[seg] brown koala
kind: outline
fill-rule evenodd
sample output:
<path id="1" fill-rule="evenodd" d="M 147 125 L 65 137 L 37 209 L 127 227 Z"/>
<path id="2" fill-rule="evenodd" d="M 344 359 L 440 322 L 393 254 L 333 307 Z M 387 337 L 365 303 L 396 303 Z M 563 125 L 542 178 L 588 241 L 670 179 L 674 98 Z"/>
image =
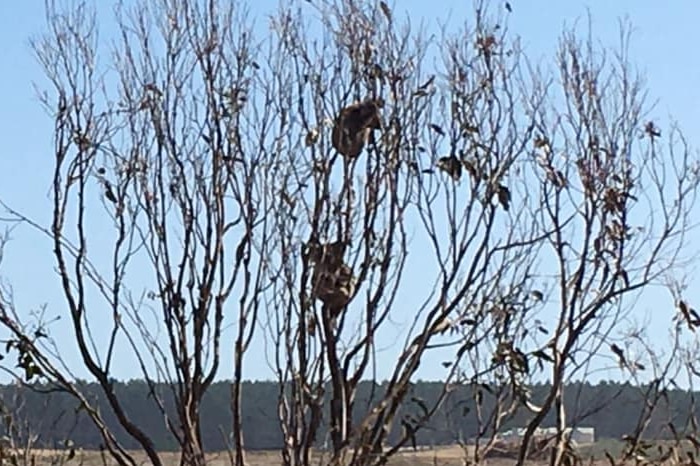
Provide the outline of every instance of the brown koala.
<path id="1" fill-rule="evenodd" d="M 318 264 L 322 264 L 326 267 L 334 269 L 340 266 L 343 262 L 343 257 L 345 253 L 347 245 L 344 242 L 338 241 L 332 243 L 322 244 L 315 241 L 311 241 L 304 246 L 304 253 L 307 257 L 309 261 Z"/>
<path id="2" fill-rule="evenodd" d="M 334 270 L 319 266 L 316 266 L 313 273 L 313 295 L 331 308 L 337 311 L 347 305 L 355 290 L 356 280 L 352 273 L 352 269 L 347 264 L 342 264 Z"/>
<path id="3" fill-rule="evenodd" d="M 368 100 L 352 104 L 342 109 L 335 121 L 332 134 L 332 142 L 335 149 L 345 156 L 353 158 L 359 156 L 371 134 L 372 130 L 381 128 L 381 123 L 379 114 L 379 110 L 383 105 L 382 100 Z"/>
<path id="4" fill-rule="evenodd" d="M 317 241 L 311 241 L 304 245 L 303 253 L 308 261 L 313 264 L 313 296 L 319 299 L 327 305 L 336 310 L 341 308 L 347 304 L 353 294 L 356 281 L 349 266 L 342 261 L 347 247 L 346 243 L 339 241 L 331 243 L 322 244 Z"/>

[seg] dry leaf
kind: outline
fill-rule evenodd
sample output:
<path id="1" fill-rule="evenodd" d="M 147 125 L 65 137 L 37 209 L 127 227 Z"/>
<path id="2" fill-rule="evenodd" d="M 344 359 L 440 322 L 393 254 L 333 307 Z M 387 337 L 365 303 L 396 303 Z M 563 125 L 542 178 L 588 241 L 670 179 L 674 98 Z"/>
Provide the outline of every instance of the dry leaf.
<path id="1" fill-rule="evenodd" d="M 453 155 L 454 156 L 442 157 L 437 161 L 437 167 L 443 171 L 449 174 L 455 181 L 459 181 L 462 175 L 462 163 L 457 157 Z"/>
<path id="2" fill-rule="evenodd" d="M 306 146 L 310 146 L 314 144 L 318 141 L 319 137 L 319 131 L 315 129 L 311 129 L 307 134 L 305 138 L 305 142 Z"/>
<path id="3" fill-rule="evenodd" d="M 534 141 L 534 147 L 537 148 L 543 148 L 549 145 L 548 141 L 545 137 L 537 136 Z"/>
<path id="4" fill-rule="evenodd" d="M 380 1 L 380 7 L 383 13 L 389 22 L 391 22 L 392 18 L 391 10 L 388 6 L 384 1 Z"/>
<path id="5" fill-rule="evenodd" d="M 445 135 L 445 133 L 444 131 L 439 125 L 431 123 L 429 126 L 430 128 L 439 134 L 443 136 Z"/>
<path id="6" fill-rule="evenodd" d="M 105 181 L 104 183 L 105 191 L 105 197 L 111 202 L 116 204 L 118 201 L 112 190 L 111 186 L 109 182 Z"/>
<path id="7" fill-rule="evenodd" d="M 499 185 L 498 191 L 498 195 L 499 203 L 501 204 L 505 211 L 508 211 L 510 206 L 511 196 L 509 189 L 503 185 Z"/>
<path id="8" fill-rule="evenodd" d="M 433 83 L 435 79 L 435 75 L 431 75 L 431 76 L 426 82 L 419 86 L 418 90 L 425 90 Z"/>
<path id="9" fill-rule="evenodd" d="M 645 131 L 647 135 L 651 138 L 659 137 L 661 136 L 661 132 L 660 131 L 651 120 L 646 124 L 645 129 Z"/>
<path id="10" fill-rule="evenodd" d="M 620 347 L 613 343 L 613 344 L 609 345 L 611 350 L 618 358 L 620 366 L 627 366 L 626 356 L 625 358 L 624 352 Z"/>
<path id="11" fill-rule="evenodd" d="M 467 160 L 463 160 L 463 164 L 466 169 L 475 181 L 479 179 L 477 170 L 475 166 L 475 162 L 473 161 Z"/>

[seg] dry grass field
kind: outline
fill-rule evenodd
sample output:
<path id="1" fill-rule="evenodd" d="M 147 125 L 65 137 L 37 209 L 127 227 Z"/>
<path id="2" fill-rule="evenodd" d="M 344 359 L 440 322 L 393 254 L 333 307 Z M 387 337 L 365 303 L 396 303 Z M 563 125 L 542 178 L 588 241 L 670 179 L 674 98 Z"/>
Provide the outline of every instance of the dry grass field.
<path id="1" fill-rule="evenodd" d="M 389 461 L 389 466 L 459 466 L 464 464 L 462 460 L 464 453 L 460 446 L 444 447 L 426 450 L 401 452 Z M 102 458 L 99 452 L 77 450 L 75 458 L 64 464 L 69 465 L 91 466 L 114 465 L 117 464 L 108 458 Z M 276 466 L 281 464 L 281 458 L 279 452 L 273 451 L 252 451 L 246 454 L 249 466 Z M 35 464 L 39 466 L 61 464 L 61 461 L 55 461 L 66 453 L 48 450 L 35 450 L 30 455 L 27 462 L 20 461 L 19 464 Z M 227 452 L 221 452 L 208 455 L 208 464 L 212 466 L 229 466 L 230 462 Z M 166 466 L 175 466 L 179 464 L 179 455 L 175 453 L 162 453 Z M 497 460 L 491 459 L 485 464 L 497 466 L 504 466 L 512 464 L 512 460 Z M 143 452 L 135 452 L 134 456 L 140 464 L 146 465 L 150 464 Z M 314 464 L 323 464 L 320 456 Z"/>
<path id="2" fill-rule="evenodd" d="M 416 451 L 406 450 L 393 457 L 389 462 L 389 466 L 463 466 L 464 451 L 457 445 Z M 55 465 L 98 466 L 107 465 L 111 466 L 117 464 L 108 458 L 102 458 L 98 451 L 77 451 L 75 457 L 66 463 L 62 463 L 58 458 L 65 457 L 65 453 L 47 450 L 34 450 L 24 462 L 21 458 L 17 464 L 42 466 Z M 281 458 L 279 452 L 273 451 L 252 451 L 247 454 L 248 466 L 276 466 L 281 464 Z M 231 464 L 227 452 L 209 454 L 208 464 L 212 466 L 227 466 Z M 482 464 L 488 466 L 510 466 L 515 462 L 511 459 L 499 458 L 486 459 Z M 166 466 L 175 466 L 179 464 L 179 456 L 175 453 L 162 453 Z M 596 466 L 609 465 L 608 461 L 602 458 L 598 460 L 591 459 L 584 461 L 585 465 Z M 146 465 L 150 464 L 143 453 L 137 451 L 134 455 L 139 464 Z M 529 462 L 528 465 L 537 466 L 547 464 L 543 462 Z M 320 456 L 313 464 L 318 465 L 324 464 Z M 583 454 L 590 457 L 591 450 Z M 0 461 L 0 465 L 8 463 Z"/>
<path id="3" fill-rule="evenodd" d="M 445 447 L 430 450 L 403 452 L 395 456 L 389 462 L 389 466 L 457 466 L 462 465 L 463 451 L 458 447 Z M 108 458 L 102 458 L 99 452 L 93 451 L 77 451 L 75 458 L 64 464 L 69 465 L 90 466 L 115 465 L 117 464 Z M 281 464 L 281 458 L 279 452 L 273 451 L 252 451 L 247 454 L 248 466 L 276 466 Z M 61 464 L 57 459 L 61 457 L 61 453 L 49 450 L 33 451 L 27 462 L 20 461 L 19 464 L 35 464 L 39 466 Z M 231 464 L 227 452 L 221 452 L 208 455 L 208 464 L 212 466 L 227 466 Z M 166 466 L 175 466 L 179 464 L 179 455 L 175 453 L 162 453 Z M 512 460 L 489 460 L 487 465 L 502 466 L 512 464 Z M 133 454 L 139 463 L 145 465 L 150 464 L 142 451 Z M 320 460 L 313 464 L 323 464 Z"/>

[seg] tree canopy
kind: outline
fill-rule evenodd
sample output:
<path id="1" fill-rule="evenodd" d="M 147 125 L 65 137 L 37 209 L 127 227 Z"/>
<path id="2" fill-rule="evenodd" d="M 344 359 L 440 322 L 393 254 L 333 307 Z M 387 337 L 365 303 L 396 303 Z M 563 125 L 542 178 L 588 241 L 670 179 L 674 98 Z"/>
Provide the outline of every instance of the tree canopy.
<path id="1" fill-rule="evenodd" d="M 254 420 L 245 401 L 244 366 L 268 363 L 277 384 L 264 386 L 265 407 L 279 431 L 284 465 L 307 466 L 318 443 L 328 441 L 326 464 L 380 465 L 404 446 L 414 444 L 437 419 L 446 418 L 456 390 L 469 386 L 468 434 L 484 439 L 471 460 L 482 460 L 501 430 L 517 420 L 527 428 L 516 462 L 523 464 L 537 428 L 547 421 L 558 429 L 550 464 L 569 461 L 566 429 L 576 418 L 569 408 L 578 395 L 569 382 L 584 379 L 606 362 L 646 390 L 626 455 L 633 455 L 659 406 L 684 372 L 692 379 L 693 332 L 700 319 L 685 294 L 689 239 L 700 171 L 697 159 L 679 127 L 665 127 L 648 117 L 647 89 L 628 58 L 629 33 L 623 29 L 619 48 L 608 49 L 576 30 L 563 30 L 552 60 L 553 72 L 535 67 L 508 28 L 508 9 L 480 0 L 459 28 L 431 35 L 385 2 L 326 0 L 283 3 L 271 17 L 265 35 L 255 32 L 240 2 L 139 0 L 116 5 L 116 35 L 104 40 L 94 11 L 87 5 L 46 2 L 47 31 L 31 43 L 49 84 L 39 98 L 54 123 L 49 224 L 44 225 L 5 202 L 6 220 L 44 232 L 63 296 L 61 316 L 69 322 L 79 360 L 68 360 L 47 316 L 18 309 L 8 291 L 0 294 L 0 325 L 7 335 L 3 368 L 27 383 L 42 382 L 72 399 L 92 422 L 94 438 L 121 465 L 136 465 L 131 448 L 138 446 L 155 466 L 163 465 L 160 444 L 179 449 L 182 465 L 202 465 L 213 434 L 205 420 L 210 395 L 229 409 L 231 462 L 243 466 Z M 668 293 L 668 342 L 661 352 L 642 327 L 628 327 L 637 301 L 659 287 Z M 114 381 L 114 360 L 127 360 L 140 372 L 139 397 L 146 391 L 159 416 L 142 416 L 129 388 Z M 418 367 L 439 363 L 445 373 L 428 398 L 416 394 Z M 388 344 L 395 349 L 385 382 L 376 391 L 378 354 Z M 90 385 L 75 380 L 75 367 L 88 371 Z M 250 350 L 254 338 L 265 342 L 265 355 Z M 215 381 L 231 377 L 228 397 Z M 232 355 L 230 367 L 221 365 L 224 351 Z"/>

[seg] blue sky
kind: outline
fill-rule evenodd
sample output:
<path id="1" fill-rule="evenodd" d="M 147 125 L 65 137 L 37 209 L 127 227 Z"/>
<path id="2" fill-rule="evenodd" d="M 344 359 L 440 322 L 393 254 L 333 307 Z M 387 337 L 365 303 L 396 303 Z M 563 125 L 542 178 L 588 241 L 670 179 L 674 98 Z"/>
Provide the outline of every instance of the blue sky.
<path id="1" fill-rule="evenodd" d="M 511 0 L 510 30 L 521 37 L 525 50 L 531 58 L 550 64 L 557 47 L 557 38 L 565 24 L 572 25 L 577 19 L 585 26 L 587 11 L 591 12 L 595 36 L 605 45 L 617 44 L 620 19 L 627 18 L 634 27 L 630 52 L 632 61 L 646 75 L 651 98 L 660 100 L 651 117 L 663 122 L 671 116 L 681 124 L 692 143 L 698 144 L 693 135 L 699 134 L 700 66 L 694 46 L 700 3 L 680 0 L 662 6 L 662 2 L 645 0 L 573 1 Z M 40 107 L 33 84 L 44 85 L 43 76 L 30 50 L 28 38 L 44 29 L 43 1 L 29 0 L 22 2 L 0 2 L 0 42 L 3 46 L 0 86 L 0 101 L 4 104 L 0 116 L 0 136 L 3 142 L 0 152 L 0 198 L 45 225 L 50 219 L 49 185 L 51 173 L 51 122 Z M 23 313 L 47 303 L 52 314 L 61 313 L 62 299 L 52 268 L 51 244 L 45 238 L 26 228 L 18 228 L 13 235 L 14 239 L 5 253 L 0 275 L 13 286 L 16 303 Z M 451 18 L 450 24 L 455 25 L 471 13 L 471 2 L 440 0 L 428 1 L 398 0 L 393 8 L 396 16 L 404 9 L 414 19 L 425 18 L 437 32 L 437 19 Z M 673 309 L 660 309 L 661 301 L 646 302 L 640 305 L 640 319 L 669 323 Z M 263 364 L 249 364 L 245 374 L 251 379 L 269 378 L 270 373 Z M 420 375 L 431 380 L 442 375 L 438 364 L 425 364 Z M 117 378 L 129 378 L 137 375 L 127 360 L 115 369 Z M 267 12 L 275 7 L 277 1 L 257 0 L 252 9 L 253 14 Z M 666 338 L 666 325 L 651 325 L 650 332 L 657 332 L 660 341 Z M 72 345 L 66 344 L 64 350 L 68 360 L 76 361 L 77 354 Z M 69 333 L 64 326 L 57 336 L 68 343 Z M 389 349 L 380 361 L 390 363 L 392 353 Z M 220 374 L 229 377 L 227 358 Z M 259 344 L 253 351 L 261 351 Z"/>

